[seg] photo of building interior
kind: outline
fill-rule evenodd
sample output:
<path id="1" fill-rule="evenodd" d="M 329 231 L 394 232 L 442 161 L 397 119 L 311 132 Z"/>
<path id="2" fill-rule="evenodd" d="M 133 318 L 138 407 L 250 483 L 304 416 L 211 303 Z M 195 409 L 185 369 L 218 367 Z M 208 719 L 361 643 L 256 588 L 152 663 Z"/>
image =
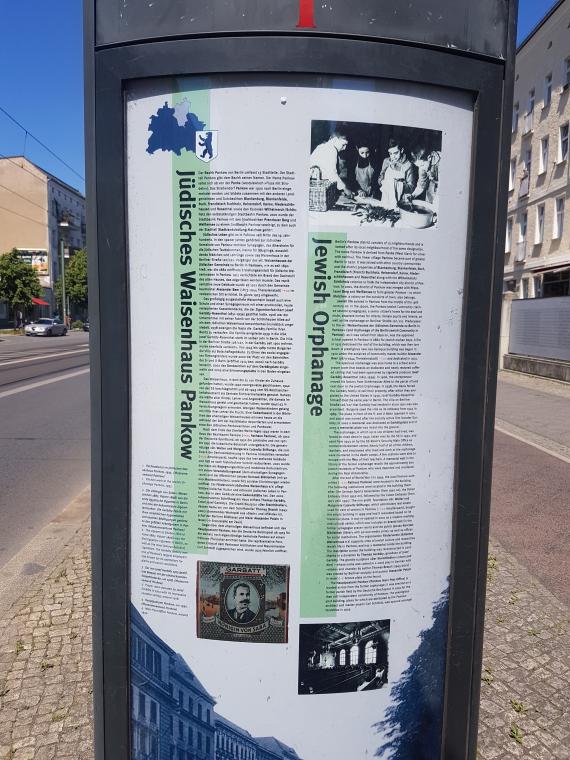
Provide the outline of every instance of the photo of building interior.
<path id="1" fill-rule="evenodd" d="M 390 620 L 342 623 L 310 624 L 300 626 L 299 662 L 299 694 L 321 694 L 371 690 L 382 688 L 388 679 L 388 643 L 390 631 Z"/>

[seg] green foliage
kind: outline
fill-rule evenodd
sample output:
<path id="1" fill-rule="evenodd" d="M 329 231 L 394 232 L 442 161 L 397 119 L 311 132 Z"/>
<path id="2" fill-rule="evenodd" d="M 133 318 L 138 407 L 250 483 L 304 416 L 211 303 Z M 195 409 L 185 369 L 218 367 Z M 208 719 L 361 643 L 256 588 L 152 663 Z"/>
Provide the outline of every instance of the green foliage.
<path id="1" fill-rule="evenodd" d="M 78 330 L 82 330 L 83 328 L 83 321 L 81 320 L 76 320 L 71 323 L 71 329 Z"/>
<path id="2" fill-rule="evenodd" d="M 520 714 L 526 714 L 527 710 L 523 703 L 513 699 L 510 700 L 510 701 L 512 709 L 516 712 Z"/>
<path id="3" fill-rule="evenodd" d="M 514 721 L 511 725 L 509 733 L 510 738 L 512 738 L 519 744 L 523 744 L 523 739 L 524 735 L 522 731 L 518 725 Z"/>
<path id="4" fill-rule="evenodd" d="M 65 262 L 65 284 L 66 296 L 70 302 L 78 307 L 87 307 L 88 303 L 87 259 L 87 254 L 85 249 L 79 250 Z M 60 306 L 62 302 L 62 285 L 61 278 L 58 278 L 55 283 L 54 288 L 57 301 Z"/>
<path id="5" fill-rule="evenodd" d="M 42 292 L 39 277 L 30 265 L 23 260 L 15 248 L 11 251 L 0 256 L 0 300 L 6 301 L 13 310 L 18 307 L 24 309 L 32 304 L 32 297 L 39 297 Z"/>

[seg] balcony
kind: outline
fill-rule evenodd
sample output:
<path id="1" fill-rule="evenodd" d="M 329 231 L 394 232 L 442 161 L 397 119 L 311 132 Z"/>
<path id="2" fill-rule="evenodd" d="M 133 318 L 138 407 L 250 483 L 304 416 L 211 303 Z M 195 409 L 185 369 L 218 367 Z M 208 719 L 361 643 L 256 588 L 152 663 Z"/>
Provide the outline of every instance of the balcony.
<path id="1" fill-rule="evenodd" d="M 527 134 L 533 131 L 533 122 L 534 110 L 533 110 L 524 115 L 523 120 L 523 134 Z"/>
<path id="2" fill-rule="evenodd" d="M 517 242 L 515 257 L 515 262 L 521 262 L 525 261 L 526 257 L 526 248 L 527 244 L 525 240 Z"/>

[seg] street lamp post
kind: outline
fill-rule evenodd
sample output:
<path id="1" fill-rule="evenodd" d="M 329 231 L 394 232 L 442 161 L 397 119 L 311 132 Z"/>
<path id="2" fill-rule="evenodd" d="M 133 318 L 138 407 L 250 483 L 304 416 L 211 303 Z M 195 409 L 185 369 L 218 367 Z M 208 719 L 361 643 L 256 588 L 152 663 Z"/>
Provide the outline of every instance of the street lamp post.
<path id="1" fill-rule="evenodd" d="M 62 297 L 62 316 L 64 325 L 67 325 L 67 310 L 66 301 L 65 278 L 65 246 L 64 233 L 69 229 L 69 223 L 65 221 L 58 222 L 59 234 L 60 259 L 61 265 Z"/>
<path id="2" fill-rule="evenodd" d="M 60 252 L 61 270 L 62 292 L 62 313 L 63 323 L 66 324 L 66 302 L 65 279 L 65 269 L 64 246 L 64 242 L 63 237 L 60 237 Z"/>

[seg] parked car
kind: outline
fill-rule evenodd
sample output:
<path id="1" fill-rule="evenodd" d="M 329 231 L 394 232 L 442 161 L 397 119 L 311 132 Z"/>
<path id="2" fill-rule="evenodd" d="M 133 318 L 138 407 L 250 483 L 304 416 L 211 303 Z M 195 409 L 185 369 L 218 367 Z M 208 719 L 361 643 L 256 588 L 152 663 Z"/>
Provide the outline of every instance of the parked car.
<path id="1" fill-rule="evenodd" d="M 66 335 L 67 331 L 67 327 L 57 319 L 45 318 L 41 318 L 25 326 L 25 334 L 28 336 L 57 336 Z"/>
<path id="2" fill-rule="evenodd" d="M 89 332 L 89 319 L 88 319 L 84 321 L 83 326 L 83 331 L 88 332 Z"/>

